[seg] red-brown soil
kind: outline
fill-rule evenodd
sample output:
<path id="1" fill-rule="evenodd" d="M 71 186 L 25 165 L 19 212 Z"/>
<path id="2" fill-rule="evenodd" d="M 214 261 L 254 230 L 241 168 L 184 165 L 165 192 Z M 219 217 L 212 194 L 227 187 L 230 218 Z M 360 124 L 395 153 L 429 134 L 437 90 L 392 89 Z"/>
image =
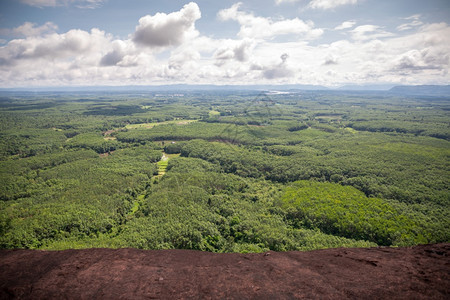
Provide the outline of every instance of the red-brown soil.
<path id="1" fill-rule="evenodd" d="M 131 249 L 96 249 L 59 251 L 5 250 L 0 251 L 0 298 L 55 299 L 176 299 L 184 298 L 205 299 L 284 299 L 298 298 L 319 299 L 450 299 L 450 265 L 449 256 L 450 244 L 438 244 L 404 248 L 333 249 L 304 252 L 295 252 L 252 254 L 220 254 L 183 250 L 173 250 L 151 251 Z"/>

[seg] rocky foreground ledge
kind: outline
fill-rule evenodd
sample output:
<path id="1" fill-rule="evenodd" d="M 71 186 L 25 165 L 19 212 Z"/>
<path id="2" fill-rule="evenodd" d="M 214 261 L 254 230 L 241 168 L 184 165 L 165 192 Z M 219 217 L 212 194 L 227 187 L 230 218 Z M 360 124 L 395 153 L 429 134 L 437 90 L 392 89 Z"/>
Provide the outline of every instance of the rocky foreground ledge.
<path id="1" fill-rule="evenodd" d="M 450 299 L 450 243 L 418 246 L 409 248 L 331 249 L 306 252 L 295 252 L 251 254 L 221 254 L 184 250 L 171 250 L 151 251 L 131 249 L 94 249 L 58 251 L 0 250 L 0 298 L 49 299 L 176 299 L 184 298 L 205 299 L 288 299 L 296 298 L 325 299 Z"/>

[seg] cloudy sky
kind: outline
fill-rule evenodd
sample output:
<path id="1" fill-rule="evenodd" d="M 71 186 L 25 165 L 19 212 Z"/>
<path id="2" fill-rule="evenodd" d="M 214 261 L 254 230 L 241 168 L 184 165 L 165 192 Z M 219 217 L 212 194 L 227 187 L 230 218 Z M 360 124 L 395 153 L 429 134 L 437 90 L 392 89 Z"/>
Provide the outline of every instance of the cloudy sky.
<path id="1" fill-rule="evenodd" d="M 164 0 L 0 0 L 0 87 L 120 85 L 203 84 L 307 84 L 333 86 L 352 84 L 450 84 L 450 0 L 251 0 L 233 1 L 198 0 L 194 1 Z"/>

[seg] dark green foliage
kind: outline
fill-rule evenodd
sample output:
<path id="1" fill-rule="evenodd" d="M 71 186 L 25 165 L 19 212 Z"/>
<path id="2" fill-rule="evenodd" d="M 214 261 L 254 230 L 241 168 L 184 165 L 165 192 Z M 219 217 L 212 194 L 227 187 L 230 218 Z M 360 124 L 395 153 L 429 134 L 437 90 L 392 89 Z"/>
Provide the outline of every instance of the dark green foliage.
<path id="1" fill-rule="evenodd" d="M 109 105 L 93 105 L 93 106 L 89 108 L 89 110 L 85 112 L 85 115 L 97 115 L 118 116 L 124 116 L 131 115 L 135 113 L 139 113 L 142 112 L 142 108 L 140 106 L 134 105 L 115 105 L 117 106 Z"/>
<path id="2" fill-rule="evenodd" d="M 425 124 L 421 122 L 401 121 L 385 121 L 381 122 L 377 120 L 375 121 L 362 121 L 350 123 L 349 126 L 356 130 L 375 132 L 389 132 L 406 133 L 410 133 L 416 135 L 425 135 L 442 139 L 450 140 L 450 132 L 449 127 L 443 124 L 438 127 L 434 124 Z"/>
<path id="3" fill-rule="evenodd" d="M 0 132 L 0 138 L 1 142 L 0 147 L 0 159 L 2 160 L 12 156 L 27 157 L 50 152 L 54 151 L 63 146 L 66 137 L 62 132 L 51 129 L 29 129 L 25 130 L 9 130 Z"/>
<path id="4" fill-rule="evenodd" d="M 447 171 L 445 166 L 448 158 L 449 150 L 444 142 L 425 138 L 381 137 L 361 134 L 357 136 L 350 133 L 335 137 L 330 137 L 320 143 L 316 141 L 303 143 L 298 146 L 272 146 L 263 148 L 275 155 L 222 143 L 210 143 L 199 140 L 193 140 L 184 144 L 181 150 L 182 156 L 202 158 L 220 166 L 225 172 L 234 173 L 246 177 L 263 178 L 285 183 L 298 180 L 313 179 L 323 181 L 339 182 L 344 185 L 351 185 L 363 191 L 366 195 L 394 199 L 409 203 L 422 203 L 431 202 L 448 206 L 449 200 Z"/>
<path id="5" fill-rule="evenodd" d="M 432 240 L 432 232 L 426 232 L 412 216 L 405 214 L 382 199 L 374 198 L 367 198 L 364 194 L 352 187 L 345 187 L 337 184 L 306 181 L 299 181 L 287 187 L 281 201 L 281 206 L 286 209 L 288 218 L 298 227 L 317 228 L 329 234 L 350 237 L 372 241 L 380 245 L 408 245 L 428 243 Z"/>
<path id="6" fill-rule="evenodd" d="M 181 153 L 181 150 L 185 143 L 180 141 L 176 141 L 178 142 L 172 142 L 165 145 L 164 150 L 166 153 L 170 154 L 174 154 Z"/>
<path id="7" fill-rule="evenodd" d="M 121 147 L 121 146 L 117 141 L 113 140 L 107 140 L 99 133 L 84 133 L 82 134 L 78 134 L 71 138 L 67 141 L 66 146 L 72 148 L 76 148 L 91 149 L 99 153 L 104 153 L 113 151 Z"/>
<path id="8" fill-rule="evenodd" d="M 278 188 L 264 182 L 243 179 L 236 176 L 217 173 L 209 170 L 213 166 L 199 160 L 181 158 L 174 160 L 168 173 L 161 181 L 150 190 L 140 208 L 141 216 L 127 223 L 120 238 L 125 240 L 127 245 L 148 249 L 170 249 L 174 248 L 204 250 L 217 252 L 240 251 L 260 252 L 270 250 L 280 251 L 324 248 L 338 244 L 349 246 L 368 246 L 372 244 L 366 242 L 334 237 L 317 231 L 290 228 L 283 220 L 283 216 L 273 211 L 272 199 L 280 193 Z M 185 173 L 188 164 L 192 166 L 190 173 Z"/>
<path id="9" fill-rule="evenodd" d="M 4 204 L 0 213 L 0 219 L 7 220 L 8 225 L 0 240 L 1 247 L 14 248 L 33 248 L 45 246 L 48 242 L 69 237 L 85 238 L 108 232 L 112 227 L 122 223 L 134 197 L 145 185 L 149 181 L 156 169 L 153 162 L 159 159 L 162 154 L 158 151 L 148 150 L 137 148 L 136 151 L 124 150 L 119 150 L 107 157 L 101 158 L 93 152 L 83 151 L 74 152 L 70 151 L 58 154 L 55 158 L 60 160 L 50 165 L 44 160 L 40 162 L 34 158 L 26 159 L 31 161 L 22 164 L 22 168 L 6 171 L 5 178 L 12 177 L 7 186 L 2 187 L 3 199 L 10 200 L 8 205 Z M 37 170 L 33 170 L 37 163 L 45 167 Z"/>
<path id="10" fill-rule="evenodd" d="M 288 128 L 288 130 L 292 132 L 293 131 L 298 131 L 303 130 L 308 128 L 308 125 L 304 124 L 300 125 L 293 126 Z"/>
<path id="11" fill-rule="evenodd" d="M 27 159 L 20 159 L 4 161 L 0 162 L 0 193 L 1 200 L 12 200 L 29 196 L 38 192 L 42 187 L 46 187 L 43 181 L 36 180 L 43 171 L 64 164 L 77 161 L 83 161 L 99 157 L 94 151 L 82 151 L 66 151 L 26 158 Z"/>

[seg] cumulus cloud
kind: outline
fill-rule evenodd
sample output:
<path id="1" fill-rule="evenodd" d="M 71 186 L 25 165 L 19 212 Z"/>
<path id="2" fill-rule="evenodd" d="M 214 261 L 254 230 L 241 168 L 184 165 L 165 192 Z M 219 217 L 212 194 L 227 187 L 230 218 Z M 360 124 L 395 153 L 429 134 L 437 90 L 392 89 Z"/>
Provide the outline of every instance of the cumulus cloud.
<path id="1" fill-rule="evenodd" d="M 263 74 L 264 78 L 269 79 L 275 79 L 279 78 L 290 77 L 294 75 L 294 73 L 287 65 L 287 61 L 289 57 L 290 56 L 286 53 L 285 53 L 281 55 L 280 59 L 282 60 L 280 64 L 266 68 L 263 72 Z"/>
<path id="2" fill-rule="evenodd" d="M 101 58 L 100 62 L 100 66 L 123 66 L 136 65 L 135 61 L 131 65 L 128 58 L 128 62 L 126 62 L 126 57 L 130 58 L 130 55 L 136 54 L 133 44 L 128 41 L 116 40 L 111 43 L 112 50 L 107 53 Z"/>
<path id="3" fill-rule="evenodd" d="M 78 30 L 71 30 L 63 34 L 50 34 L 40 37 L 31 36 L 24 39 L 16 39 L 11 41 L 5 46 L 0 48 L 0 59 L 10 65 L 18 65 L 22 64 L 27 67 L 31 68 L 33 64 L 37 64 L 42 60 L 46 69 L 51 68 L 51 64 L 57 61 L 66 62 L 72 62 L 76 60 L 82 60 L 93 63 L 93 59 L 110 39 L 104 32 L 97 29 L 93 29 L 89 32 Z"/>
<path id="4" fill-rule="evenodd" d="M 313 0 L 309 3 L 308 7 L 315 9 L 331 9 L 339 6 L 352 4 L 352 5 L 356 4 L 359 0 Z"/>
<path id="5" fill-rule="evenodd" d="M 58 34 L 54 33 L 41 36 L 32 36 L 21 39 L 12 40 L 4 46 L 0 48 L 0 62 L 3 66 L 0 69 L 0 83 L 7 86 L 16 85 L 28 86 L 33 85 L 66 85 L 75 83 L 78 84 L 91 84 L 100 82 L 105 74 L 99 73 L 98 67 L 98 63 L 102 56 L 104 51 L 110 51 L 111 36 L 97 29 L 93 29 L 89 32 L 81 30 L 71 30 L 62 34 Z"/>
<path id="6" fill-rule="evenodd" d="M 64 34 L 59 35 L 55 34 L 51 35 L 46 38 L 37 38 L 25 40 L 24 43 L 28 44 L 25 51 L 18 53 L 17 57 L 28 58 L 56 57 L 77 56 L 91 51 L 99 42 L 96 38 L 105 39 L 105 33 L 97 29 L 93 29 L 90 33 L 82 30 L 71 30 Z"/>
<path id="7" fill-rule="evenodd" d="M 168 14 L 162 13 L 158 13 L 154 16 L 148 15 L 141 18 L 133 36 L 132 39 L 136 44 L 151 47 L 157 47 L 178 46 L 187 38 L 192 38 L 198 35 L 198 33 L 195 29 L 195 21 L 201 18 L 201 14 L 200 9 L 196 3 L 192 2 L 186 5 L 179 11 Z"/>
<path id="8" fill-rule="evenodd" d="M 331 43 L 309 42 L 307 37 L 314 28 L 312 24 L 295 19 L 290 20 L 262 18 L 241 10 L 239 4 L 219 12 L 221 20 L 234 20 L 240 25 L 235 39 L 223 39 L 201 35 L 195 28 L 195 21 L 201 16 L 197 5 L 189 4 L 175 13 L 148 15 L 126 39 L 118 39 L 98 29 L 88 31 L 72 30 L 62 33 L 56 33 L 57 26 L 53 23 L 37 24 L 26 23 L 8 31 L 22 37 L 4 43 L 0 48 L 0 87 L 40 85 L 103 85 L 188 83 L 193 84 L 261 84 L 294 83 L 330 85 L 384 82 L 408 84 L 447 83 L 450 79 L 450 26 L 445 23 L 423 24 L 394 34 L 377 25 L 366 25 L 358 26 L 350 19 L 335 28 L 347 32 L 349 37 Z M 273 40 L 276 35 L 290 34 L 289 38 Z M 411 16 L 403 23 L 410 23 L 420 18 Z M 174 32 L 175 37 L 163 35 L 159 30 L 166 33 Z M 286 20 L 306 27 L 299 29 Z"/>
<path id="9" fill-rule="evenodd" d="M 338 26 L 333 29 L 337 30 L 341 30 L 351 28 L 357 23 L 354 21 L 346 21 L 344 22 Z"/>
<path id="10" fill-rule="evenodd" d="M 324 65 L 337 65 L 338 63 L 338 62 L 337 58 L 332 55 L 328 55 L 325 59 Z"/>
<path id="11" fill-rule="evenodd" d="M 393 66 L 392 71 L 406 73 L 410 72 L 415 73 L 428 70 L 438 70 L 446 72 L 450 69 L 450 27 L 445 23 L 423 25 L 419 31 L 406 37 L 398 38 L 393 41 L 393 46 L 404 51 L 398 51 L 393 60 L 392 61 Z"/>
<path id="12" fill-rule="evenodd" d="M 221 41 L 221 44 L 214 54 L 215 59 L 217 60 L 216 65 L 222 65 L 231 60 L 234 60 L 240 62 L 244 62 L 248 61 L 251 51 L 254 45 L 252 41 L 248 39 L 245 39 L 241 41 L 231 40 L 227 40 Z"/>
<path id="13" fill-rule="evenodd" d="M 135 33 L 130 35 L 128 39 L 113 40 L 111 35 L 94 28 L 90 32 L 81 30 L 70 30 L 63 34 L 51 33 L 45 34 L 44 29 L 53 27 L 48 24 L 39 28 L 35 25 L 26 24 L 18 29 L 24 34 L 28 32 L 25 38 L 12 40 L 0 48 L 0 85 L 8 84 L 23 85 L 35 84 L 46 85 L 89 84 L 138 84 L 150 81 L 154 84 L 168 80 L 179 73 L 185 74 L 184 80 L 195 75 L 196 67 L 189 60 L 199 60 L 201 56 L 197 49 L 211 49 L 211 44 L 201 46 L 207 39 L 197 36 L 193 22 L 200 17 L 199 7 L 194 3 L 190 3 L 177 12 L 170 14 L 158 14 L 149 18 L 142 19 Z M 172 51 L 169 61 L 156 59 L 153 51 L 148 51 L 141 45 L 159 48 L 168 45 L 178 45 Z M 169 35 L 165 41 L 163 34 Z M 176 67 L 184 72 L 176 72 Z M 150 37 L 145 35 L 155 33 Z M 167 71 L 171 69 L 173 74 Z"/>
<path id="14" fill-rule="evenodd" d="M 401 56 L 398 60 L 393 69 L 397 71 L 410 71 L 415 72 L 423 70 L 433 70 L 440 69 L 443 63 L 448 64 L 449 57 L 448 54 L 438 58 L 435 56 L 429 55 L 427 50 L 420 51 L 416 50 L 411 50 Z"/>
<path id="15" fill-rule="evenodd" d="M 182 70 L 192 65 L 197 63 L 201 58 L 201 54 L 197 51 L 195 49 L 188 47 L 190 48 L 185 49 L 182 51 L 178 51 L 172 54 L 169 60 L 168 67 L 171 70 L 177 71 L 177 72 Z"/>
<path id="16" fill-rule="evenodd" d="M 104 56 L 101 58 L 100 65 L 103 66 L 114 66 L 121 62 L 124 57 L 124 53 L 119 49 L 114 49 L 114 50 L 108 53 Z"/>
<path id="17" fill-rule="evenodd" d="M 297 18 L 275 21 L 270 18 L 257 17 L 250 13 L 247 13 L 239 10 L 242 4 L 241 2 L 235 4 L 230 8 L 219 11 L 218 16 L 222 21 L 231 20 L 237 21 L 241 26 L 238 36 L 242 38 L 252 38 L 261 39 L 272 38 L 281 35 L 291 35 L 289 34 L 301 35 L 305 38 L 317 38 L 323 34 L 323 30 L 321 29 L 314 28 L 314 23 L 311 21 L 304 21 Z"/>
<path id="18" fill-rule="evenodd" d="M 40 7 L 51 7 L 62 6 L 72 4 L 80 8 L 96 8 L 101 6 L 106 0 L 19 0 L 23 3 L 31 6 Z"/>

